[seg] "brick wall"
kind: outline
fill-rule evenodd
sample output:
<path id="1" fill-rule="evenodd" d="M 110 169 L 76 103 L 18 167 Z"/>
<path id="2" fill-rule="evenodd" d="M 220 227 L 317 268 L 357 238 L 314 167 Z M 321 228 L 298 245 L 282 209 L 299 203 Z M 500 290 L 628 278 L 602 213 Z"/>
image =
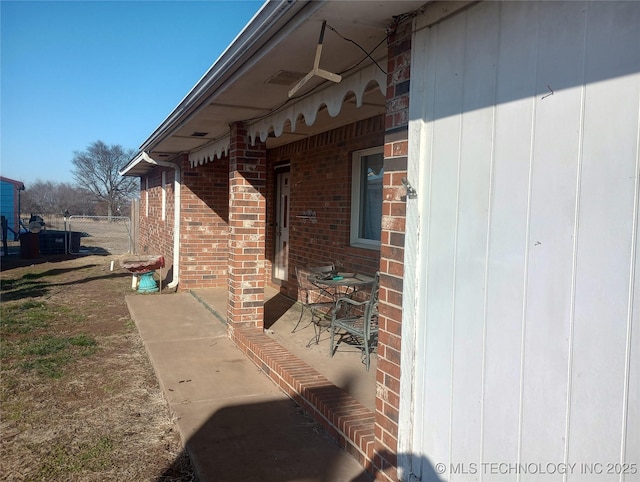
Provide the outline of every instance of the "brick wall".
<path id="1" fill-rule="evenodd" d="M 267 154 L 269 179 L 266 199 L 275 200 L 274 166 L 280 163 L 290 163 L 291 180 L 289 279 L 282 286 L 281 291 L 292 297 L 297 298 L 297 287 L 294 277 L 296 265 L 321 265 L 332 262 L 349 270 L 366 273 L 375 273 L 379 266 L 379 250 L 350 247 L 352 152 L 383 145 L 384 139 L 384 115 L 364 120 L 283 146 L 269 150 Z M 275 205 L 274 201 L 270 206 L 267 222 L 267 250 L 269 259 L 273 260 Z M 309 210 L 316 211 L 316 224 L 296 217 Z M 267 278 L 271 278 L 271 263 L 267 267 Z"/>
<path id="2" fill-rule="evenodd" d="M 165 259 L 165 264 L 169 270 L 173 263 L 173 243 L 174 169 L 156 168 L 145 177 L 141 177 L 140 224 L 137 252 L 142 255 L 163 255 Z M 166 181 L 165 187 L 166 193 L 166 214 L 164 222 L 161 215 L 162 207 L 162 175 L 165 171 Z M 172 279 L 171 273 L 166 273 L 167 282 Z M 148 179 L 148 190 L 145 191 L 146 185 Z"/>
<path id="3" fill-rule="evenodd" d="M 408 120 L 411 43 L 411 22 L 398 27 L 388 40 L 388 77 L 385 145 L 384 149 L 383 210 L 380 262 L 381 282 L 379 301 L 379 337 L 377 373 L 375 431 L 376 443 L 374 461 L 376 480 L 397 480 L 397 447 L 400 380 L 400 358 L 405 228 L 405 189 L 401 181 L 407 171 L 408 139 Z"/>
<path id="4" fill-rule="evenodd" d="M 228 244 L 228 159 L 219 160 L 193 169 L 185 156 L 179 163 L 181 170 L 180 257 L 180 277 L 179 290 L 212 287 L 224 287 L 227 283 Z M 172 279 L 175 202 L 174 189 L 175 171 L 169 168 L 159 167 L 148 173 L 148 197 L 145 191 L 146 183 L 145 177 L 141 177 L 140 223 L 138 250 L 140 254 L 164 254 L 167 268 L 166 282 Z M 162 172 L 166 173 L 166 194 L 165 219 L 162 219 Z M 147 197 L 149 206 L 147 211 Z"/>
<path id="5" fill-rule="evenodd" d="M 180 290 L 219 287 L 227 287 L 227 280 L 229 248 L 228 242 L 229 194 L 229 158 L 216 159 L 212 162 L 193 168 L 187 161 L 183 162 L 182 169 L 183 184 L 181 194 L 182 199 L 180 248 L 181 256 Z"/>

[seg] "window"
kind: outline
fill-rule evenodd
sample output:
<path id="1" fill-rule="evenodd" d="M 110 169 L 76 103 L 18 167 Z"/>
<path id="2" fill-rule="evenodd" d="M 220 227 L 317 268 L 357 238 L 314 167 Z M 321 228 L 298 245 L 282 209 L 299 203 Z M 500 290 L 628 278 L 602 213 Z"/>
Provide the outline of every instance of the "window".
<path id="1" fill-rule="evenodd" d="M 351 245 L 375 249 L 379 248 L 381 235 L 382 199 L 383 159 L 383 147 L 378 147 L 353 153 L 352 174 Z"/>

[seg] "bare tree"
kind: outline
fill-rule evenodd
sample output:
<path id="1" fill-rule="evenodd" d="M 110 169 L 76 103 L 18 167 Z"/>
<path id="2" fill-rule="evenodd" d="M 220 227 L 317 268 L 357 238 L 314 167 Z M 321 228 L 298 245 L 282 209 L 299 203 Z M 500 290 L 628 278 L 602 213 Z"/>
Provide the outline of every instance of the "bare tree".
<path id="1" fill-rule="evenodd" d="M 95 214 L 96 206 L 96 202 L 94 197 L 90 192 L 85 189 L 70 183 L 64 182 L 59 183 L 50 181 L 43 181 L 38 179 L 34 182 L 28 184 L 26 189 L 20 198 L 21 202 L 22 212 L 26 214 L 61 214 L 65 211 L 75 214 L 85 214 L 90 215 Z"/>
<path id="2" fill-rule="evenodd" d="M 56 183 L 49 181 L 43 181 L 39 179 L 30 184 L 27 184 L 27 188 L 21 197 L 21 207 L 23 212 L 32 214 L 55 213 L 59 212 L 56 205 Z"/>
<path id="3" fill-rule="evenodd" d="M 69 183 L 59 183 L 57 190 L 57 202 L 59 206 L 59 212 L 63 212 L 67 211 L 71 214 L 82 215 L 97 215 L 96 209 L 97 205 L 94 195 L 86 189 Z"/>
<path id="4" fill-rule="evenodd" d="M 69 183 L 59 183 L 37 179 L 36 181 L 27 185 L 27 189 L 22 193 L 21 200 L 21 209 L 24 214 L 61 214 L 65 211 L 75 214 L 92 215 L 96 214 L 96 201 L 93 195 L 85 189 Z"/>
<path id="5" fill-rule="evenodd" d="M 135 150 L 126 150 L 120 145 L 107 145 L 99 140 L 89 145 L 85 151 L 75 151 L 72 161 L 74 167 L 72 174 L 79 186 L 91 192 L 99 203 L 105 203 L 108 217 L 120 213 L 120 207 L 138 193 L 138 179 L 120 176 L 118 172 L 135 154 Z"/>

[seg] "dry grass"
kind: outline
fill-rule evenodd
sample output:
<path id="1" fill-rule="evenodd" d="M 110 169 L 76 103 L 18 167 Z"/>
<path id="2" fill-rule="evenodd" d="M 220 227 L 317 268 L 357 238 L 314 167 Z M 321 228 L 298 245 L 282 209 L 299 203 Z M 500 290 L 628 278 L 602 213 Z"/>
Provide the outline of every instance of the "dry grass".
<path id="1" fill-rule="evenodd" d="M 5 257 L 2 264 L 1 372 L 0 469 L 3 480 L 28 481 L 71 481 L 137 480 L 180 481 L 196 480 L 192 468 L 183 454 L 180 439 L 141 342 L 125 306 L 124 295 L 130 291 L 130 279 L 127 273 L 109 270 L 109 258 L 92 256 L 75 259 L 59 259 L 40 264 L 12 267 Z"/>

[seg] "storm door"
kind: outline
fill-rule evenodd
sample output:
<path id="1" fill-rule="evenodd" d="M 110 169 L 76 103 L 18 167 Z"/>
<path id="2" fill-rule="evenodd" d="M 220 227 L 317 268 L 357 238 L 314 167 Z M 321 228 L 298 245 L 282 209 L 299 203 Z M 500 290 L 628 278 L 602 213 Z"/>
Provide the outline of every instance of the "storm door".
<path id="1" fill-rule="evenodd" d="M 286 280 L 288 276 L 289 229 L 290 190 L 290 171 L 282 172 L 277 173 L 276 217 L 275 232 L 275 256 L 273 268 L 273 275 L 275 279 Z"/>

